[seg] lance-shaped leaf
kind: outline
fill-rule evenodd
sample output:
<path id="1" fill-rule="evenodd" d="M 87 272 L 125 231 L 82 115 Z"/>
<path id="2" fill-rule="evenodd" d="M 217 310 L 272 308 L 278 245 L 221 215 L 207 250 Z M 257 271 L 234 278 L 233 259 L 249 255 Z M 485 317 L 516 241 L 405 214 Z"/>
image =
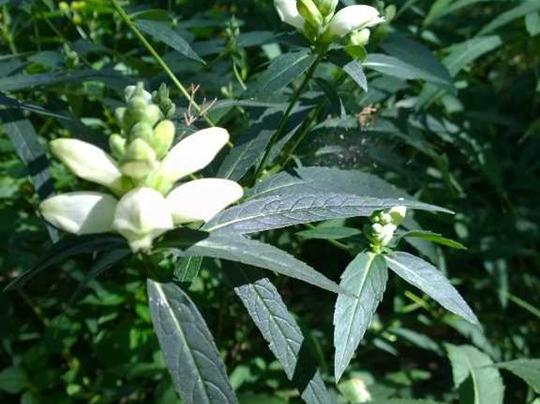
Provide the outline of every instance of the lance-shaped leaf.
<path id="1" fill-rule="evenodd" d="M 321 376 L 307 347 L 306 342 L 298 325 L 282 300 L 278 291 L 262 271 L 252 268 L 246 270 L 240 265 L 231 270 L 226 272 L 227 277 L 233 282 L 235 292 L 242 301 L 248 312 L 265 339 L 269 344 L 270 349 L 281 364 L 288 378 L 293 381 L 305 402 L 309 404 L 325 404 L 333 401 L 325 386 Z"/>
<path id="2" fill-rule="evenodd" d="M 445 211 L 441 208 L 412 200 L 387 198 L 375 198 L 343 193 L 311 192 L 295 192 L 294 187 L 290 187 L 289 193 L 282 195 L 274 195 L 249 201 L 226 210 L 220 213 L 204 226 L 206 231 L 213 231 L 243 233 L 250 233 L 286 227 L 294 225 L 326 220 L 359 216 L 368 216 L 376 211 L 402 205 L 412 209 L 418 209 L 432 211 Z"/>
<path id="3" fill-rule="evenodd" d="M 115 249 L 125 249 L 126 243 L 124 239 L 118 236 L 108 235 L 86 235 L 84 236 L 68 236 L 53 244 L 49 253 L 42 258 L 35 266 L 26 271 L 6 286 L 5 290 L 9 290 L 19 288 L 32 278 L 51 266 L 58 264 L 76 255 L 87 253 L 94 253 L 102 251 L 109 251 Z"/>
<path id="4" fill-rule="evenodd" d="M 178 256 L 207 256 L 245 264 L 274 271 L 280 274 L 301 280 L 324 289 L 335 292 L 339 290 L 338 285 L 303 262 L 298 260 L 286 252 L 267 244 L 238 235 L 226 233 L 211 234 L 202 232 L 190 231 L 183 228 L 170 234 L 173 241 L 161 243 L 160 246 L 168 248 L 170 252 Z"/>
<path id="5" fill-rule="evenodd" d="M 385 260 L 379 255 L 372 253 L 360 253 L 347 267 L 342 275 L 340 288 L 350 294 L 339 294 L 335 308 L 334 319 L 335 371 L 336 382 L 340 379 L 353 356 L 355 351 L 362 339 L 383 296 L 388 278 L 388 272 Z"/>
<path id="6" fill-rule="evenodd" d="M 445 308 L 455 314 L 474 324 L 479 324 L 478 320 L 472 310 L 449 281 L 439 270 L 429 263 L 417 257 L 407 253 L 401 252 L 397 252 L 390 255 L 385 256 L 388 266 L 399 276 L 431 297 Z"/>
<path id="7" fill-rule="evenodd" d="M 168 368 L 170 372 L 174 386 L 185 404 L 219 404 L 238 403 L 228 380 L 225 368 L 206 323 L 194 304 L 181 288 L 171 283 L 163 284 L 148 279 L 147 286 L 149 302 L 153 324 Z"/>
<path id="8" fill-rule="evenodd" d="M 467 398 L 461 402 L 480 404 L 503 404 L 504 388 L 503 382 L 498 370 L 492 366 L 493 362 L 488 356 L 474 347 L 466 345 L 462 346 L 458 346 L 447 344 L 448 355 L 452 365 L 454 384 L 456 388 L 461 387 L 460 392 L 462 399 Z M 471 384 L 464 383 L 467 379 Z M 473 393 L 474 398 L 470 397 Z"/>
<path id="9" fill-rule="evenodd" d="M 511 361 L 496 364 L 497 367 L 505 369 L 511 372 L 522 379 L 538 394 L 540 394 L 540 359 L 519 359 Z"/>

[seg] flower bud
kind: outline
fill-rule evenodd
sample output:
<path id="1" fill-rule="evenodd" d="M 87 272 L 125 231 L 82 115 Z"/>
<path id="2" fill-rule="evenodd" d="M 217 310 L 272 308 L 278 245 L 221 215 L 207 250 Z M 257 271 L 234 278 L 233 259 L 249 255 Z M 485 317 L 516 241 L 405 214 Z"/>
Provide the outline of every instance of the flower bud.
<path id="1" fill-rule="evenodd" d="M 115 118 L 117 122 L 119 125 L 123 125 L 124 119 L 126 112 L 126 108 L 124 107 L 120 107 L 115 109 Z"/>
<path id="2" fill-rule="evenodd" d="M 370 30 L 366 28 L 367 29 L 358 30 L 351 33 L 349 41 L 350 45 L 359 46 L 365 46 L 369 42 L 370 34 Z"/>
<path id="3" fill-rule="evenodd" d="M 321 13 L 315 3 L 311 0 L 298 0 L 297 4 L 297 8 L 299 13 L 304 19 L 310 25 L 315 28 L 321 27 L 324 23 L 324 19 Z"/>
<path id="4" fill-rule="evenodd" d="M 150 144 L 153 148 L 156 153 L 157 159 L 162 159 L 166 155 L 170 148 L 174 140 L 175 136 L 175 127 L 173 122 L 169 120 L 163 120 L 154 129 L 152 138 Z"/>
<path id="5" fill-rule="evenodd" d="M 337 12 L 332 19 L 329 25 L 328 32 L 334 36 L 342 37 L 353 31 L 371 27 L 376 25 L 384 21 L 384 18 L 380 16 L 378 11 L 374 7 L 363 5 L 355 5 L 346 7 Z"/>
<path id="6" fill-rule="evenodd" d="M 406 216 L 407 210 L 408 209 L 404 206 L 397 206 L 391 208 L 388 213 L 391 217 L 391 223 L 396 226 L 399 226 L 404 220 Z"/>
<path id="7" fill-rule="evenodd" d="M 128 102 L 135 96 L 141 96 L 145 103 L 146 104 L 148 104 L 152 99 L 152 94 L 151 94 L 145 90 L 141 82 L 137 86 L 133 85 L 127 86 L 124 91 L 124 94 L 126 102 Z"/>
<path id="8" fill-rule="evenodd" d="M 126 194 L 119 202 L 117 206 L 112 227 L 119 233 L 126 238 L 131 248 L 135 252 L 141 250 L 150 248 L 154 239 L 173 227 L 173 220 L 166 201 L 160 193 L 150 188 L 144 187 L 139 187 Z"/>
<path id="9" fill-rule="evenodd" d="M 109 137 L 109 145 L 112 153 L 114 157 L 118 159 L 122 159 L 125 152 L 126 144 L 126 139 L 120 135 L 118 134 L 114 134 Z"/>
<path id="10" fill-rule="evenodd" d="M 59 8 L 62 12 L 67 13 L 70 11 L 70 7 L 68 3 L 63 1 L 59 3 Z"/>
<path id="11" fill-rule="evenodd" d="M 145 112 L 144 120 L 148 123 L 153 126 L 161 119 L 162 119 L 162 114 L 160 109 L 157 105 L 151 104 L 146 107 Z"/>
<path id="12" fill-rule="evenodd" d="M 121 165 L 121 172 L 125 175 L 133 178 L 139 180 L 144 178 L 153 170 L 157 167 L 156 154 L 150 145 L 140 138 L 137 138 L 130 143 L 127 148 Z"/>
<path id="13" fill-rule="evenodd" d="M 296 0 L 274 0 L 274 5 L 279 16 L 282 22 L 286 23 L 292 26 L 301 31 L 304 29 L 305 21 L 298 11 L 297 4 Z"/>
<path id="14" fill-rule="evenodd" d="M 75 139 L 55 139 L 50 144 L 52 153 L 77 176 L 83 179 L 106 186 L 110 188 L 114 188 L 116 182 L 120 179 L 122 175 L 115 161 L 106 153 L 101 149 L 89 143 Z"/>
<path id="15" fill-rule="evenodd" d="M 316 4 L 317 4 L 318 8 L 324 17 L 327 17 L 333 15 L 333 12 L 334 13 L 339 0 L 315 0 Z"/>
<path id="16" fill-rule="evenodd" d="M 154 131 L 152 125 L 145 121 L 141 121 L 133 125 L 129 133 L 129 139 L 132 141 L 139 138 L 145 141 L 150 144 Z"/>

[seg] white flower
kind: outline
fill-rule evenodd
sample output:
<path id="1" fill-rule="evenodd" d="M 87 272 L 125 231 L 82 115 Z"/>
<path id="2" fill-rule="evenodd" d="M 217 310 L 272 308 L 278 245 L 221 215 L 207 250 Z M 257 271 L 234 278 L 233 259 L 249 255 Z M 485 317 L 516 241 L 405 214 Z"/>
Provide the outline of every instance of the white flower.
<path id="1" fill-rule="evenodd" d="M 49 198 L 41 203 L 40 209 L 42 214 L 46 220 L 55 226 L 68 232 L 80 235 L 85 234 L 90 234 L 107 232 L 112 230 L 112 224 L 117 204 L 117 200 L 113 197 L 109 195 L 96 192 L 74 192 L 60 195 Z"/>
<path id="2" fill-rule="evenodd" d="M 292 26 L 301 31 L 304 29 L 305 22 L 304 18 L 300 14 L 296 6 L 297 0 L 274 0 L 274 5 L 279 16 L 282 21 Z"/>
<path id="3" fill-rule="evenodd" d="M 219 212 L 241 198 L 243 194 L 243 188 L 237 183 L 230 180 L 215 178 L 205 178 L 191 181 L 179 186 L 168 195 L 167 199 L 175 224 L 180 224 L 188 222 L 201 221 L 207 222 Z"/>
<path id="4" fill-rule="evenodd" d="M 392 239 L 397 228 L 397 226 L 393 224 L 387 224 L 383 225 L 379 223 L 372 224 L 372 228 L 375 234 L 374 235 L 379 242 L 381 246 L 385 246 L 389 244 Z"/>
<path id="5" fill-rule="evenodd" d="M 173 183 L 186 176 L 200 170 L 208 165 L 215 157 L 221 149 L 229 140 L 229 135 L 226 129 L 216 127 L 201 130 L 183 139 L 169 151 L 161 163 L 158 173 L 167 180 Z"/>
<path id="6" fill-rule="evenodd" d="M 115 213 L 112 228 L 126 238 L 133 251 L 150 248 L 152 244 L 153 239 L 173 228 L 173 222 L 171 214 L 166 201 L 162 194 L 153 189 L 145 187 L 139 187 L 126 194 L 119 202 Z"/>
<path id="7" fill-rule="evenodd" d="M 352 5 L 344 8 L 337 12 L 332 19 L 329 25 L 329 33 L 335 36 L 342 37 L 350 33 L 350 32 L 374 26 L 384 21 L 384 18 L 380 16 L 378 11 L 374 7 L 363 5 Z"/>
<path id="8" fill-rule="evenodd" d="M 113 231 L 120 233 L 127 240 L 133 252 L 149 249 L 154 239 L 178 225 L 191 222 L 208 221 L 220 211 L 240 199 L 243 194 L 242 186 L 233 181 L 216 178 L 209 178 L 190 181 L 180 185 L 169 194 L 169 190 L 176 181 L 207 166 L 215 157 L 219 151 L 229 140 L 229 133 L 223 128 L 208 128 L 187 137 L 177 144 L 164 158 L 147 178 L 142 178 L 138 184 L 143 184 L 128 192 L 118 201 L 112 196 L 94 192 L 75 192 L 49 198 L 41 204 L 40 208 L 45 219 L 55 226 L 70 233 L 81 234 L 99 233 Z M 123 178 L 115 161 L 100 149 L 90 144 L 76 140 L 62 139 L 53 142 L 53 153 L 79 177 L 112 187 L 117 183 L 121 184 Z M 122 194 L 126 191 L 117 187 L 118 194 Z"/>
<path id="9" fill-rule="evenodd" d="M 109 187 L 114 189 L 122 177 L 122 174 L 116 162 L 105 152 L 101 149 L 89 143 L 75 139 L 56 139 L 51 142 L 51 152 L 76 175 L 83 179 Z"/>

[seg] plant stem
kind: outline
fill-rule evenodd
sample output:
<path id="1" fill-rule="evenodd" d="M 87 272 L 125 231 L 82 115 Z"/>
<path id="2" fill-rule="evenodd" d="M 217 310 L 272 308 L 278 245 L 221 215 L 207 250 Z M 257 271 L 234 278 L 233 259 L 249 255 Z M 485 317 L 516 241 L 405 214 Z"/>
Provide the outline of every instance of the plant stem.
<path id="1" fill-rule="evenodd" d="M 111 0 L 113 6 L 119 15 L 133 33 L 144 46 L 175 85 L 183 96 L 188 100 L 197 113 L 201 113 L 203 108 L 194 100 L 192 96 L 179 80 L 164 60 L 162 59 L 154 48 L 139 30 L 133 23 L 128 15 L 124 10 L 117 0 Z M 207 123 L 211 126 L 215 126 L 214 122 L 203 111 L 202 116 Z"/>
<path id="2" fill-rule="evenodd" d="M 289 117 L 294 107 L 313 76 L 319 64 L 324 56 L 322 52 L 314 61 L 308 70 L 301 84 L 295 91 L 286 109 L 281 118 L 277 129 L 272 136 L 269 141 L 262 158 L 255 172 L 254 178 L 257 179 L 261 172 L 264 168 L 270 155 L 270 151 L 282 134 L 286 126 Z"/>

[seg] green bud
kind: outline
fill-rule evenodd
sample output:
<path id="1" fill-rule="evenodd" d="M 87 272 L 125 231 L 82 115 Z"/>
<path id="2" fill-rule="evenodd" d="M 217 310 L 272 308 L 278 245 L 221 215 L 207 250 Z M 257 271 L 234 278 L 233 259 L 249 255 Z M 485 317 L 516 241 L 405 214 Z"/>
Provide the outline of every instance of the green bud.
<path id="1" fill-rule="evenodd" d="M 324 17 L 328 17 L 333 15 L 334 13 L 339 0 L 315 0 L 316 4 L 317 4 L 318 8 Z"/>
<path id="2" fill-rule="evenodd" d="M 145 140 L 149 144 L 150 144 L 154 133 L 152 125 L 145 121 L 140 121 L 132 126 L 129 133 L 129 137 L 130 141 L 139 138 Z"/>
<path id="3" fill-rule="evenodd" d="M 156 153 L 158 159 L 162 158 L 166 155 L 170 148 L 174 140 L 175 134 L 175 127 L 173 122 L 169 120 L 163 120 L 158 124 L 154 130 L 154 134 L 150 143 Z"/>
<path id="4" fill-rule="evenodd" d="M 350 35 L 349 42 L 350 45 L 359 46 L 365 46 L 369 42 L 370 34 L 370 30 L 366 28 L 358 31 L 355 31 Z"/>
<path id="5" fill-rule="evenodd" d="M 124 107 L 120 107 L 115 109 L 115 118 L 117 122 L 119 125 L 123 125 L 124 117 L 126 112 L 126 108 Z"/>
<path id="6" fill-rule="evenodd" d="M 392 4 L 392 5 L 387 6 L 384 11 L 385 17 L 385 21 L 389 23 L 391 21 L 394 19 L 397 13 L 397 11 L 396 6 Z"/>
<path id="7" fill-rule="evenodd" d="M 120 135 L 118 134 L 114 134 L 110 136 L 109 140 L 109 144 L 111 151 L 113 155 L 116 159 L 122 159 L 123 156 L 125 152 L 126 144 L 126 139 Z"/>
<path id="8" fill-rule="evenodd" d="M 148 104 L 144 96 L 138 95 L 134 95 L 129 99 L 128 104 L 128 108 L 130 109 L 137 110 L 141 110 L 145 108 Z"/>
<path id="9" fill-rule="evenodd" d="M 127 176 L 140 180 L 147 176 L 152 171 L 156 168 L 157 164 L 156 155 L 153 149 L 144 140 L 137 138 L 130 143 L 127 148 L 120 168 L 122 173 Z"/>
<path id="10" fill-rule="evenodd" d="M 311 0 L 298 0 L 297 4 L 297 8 L 300 15 L 304 18 L 307 23 L 318 30 L 324 23 L 324 19 L 316 4 Z"/>
<path id="11" fill-rule="evenodd" d="M 151 125 L 154 126 L 163 116 L 160 109 L 157 105 L 152 104 L 147 106 L 144 112 L 145 114 L 144 120 Z"/>

